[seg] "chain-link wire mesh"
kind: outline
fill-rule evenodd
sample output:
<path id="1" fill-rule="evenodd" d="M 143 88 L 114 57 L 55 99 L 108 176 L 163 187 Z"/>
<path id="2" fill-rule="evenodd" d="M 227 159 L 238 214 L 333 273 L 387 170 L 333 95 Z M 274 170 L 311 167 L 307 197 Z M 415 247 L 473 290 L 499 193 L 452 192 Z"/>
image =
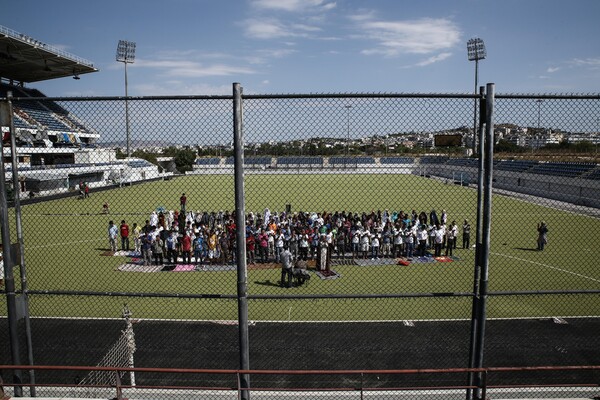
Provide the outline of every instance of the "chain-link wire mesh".
<path id="1" fill-rule="evenodd" d="M 243 96 L 245 227 L 236 227 L 232 96 L 135 98 L 123 98 L 50 99 L 24 90 L 13 93 L 13 122 L 17 139 L 18 187 L 13 189 L 8 140 L 4 142 L 7 187 L 20 192 L 21 210 L 9 209 L 11 242 L 18 241 L 14 218 L 22 219 L 34 363 L 52 365 L 97 365 L 124 330 L 123 303 L 132 310 L 136 367 L 237 369 L 240 363 L 236 230 L 245 229 L 247 274 L 250 368 L 287 370 L 467 368 L 472 348 L 475 248 L 477 241 L 477 198 L 478 158 L 469 156 L 473 138 L 473 111 L 480 99 L 472 95 L 319 95 Z M 599 276 L 597 266 L 600 171 L 597 158 L 599 99 L 592 96 L 497 96 L 494 113 L 496 147 L 489 269 L 489 288 L 484 350 L 486 366 L 591 365 L 598 357 Z M 339 376 L 252 376 L 261 387 L 345 387 Z M 139 374 L 136 384 L 197 385 L 198 376 Z M 416 386 L 414 380 L 381 376 L 364 387 Z M 202 376 L 207 386 L 236 387 L 235 376 Z M 84 378 L 37 371 L 37 383 Z M 27 359 L 23 322 L 19 323 L 21 360 Z M 10 343 L 6 318 L 0 331 L 3 343 Z M 466 385 L 464 373 L 451 377 L 452 385 Z M 17 292 L 21 290 L 19 259 L 15 268 Z M 428 377 L 424 381 L 433 387 L 444 380 Z M 1 355 L 8 365 L 11 353 L 6 347 Z"/>

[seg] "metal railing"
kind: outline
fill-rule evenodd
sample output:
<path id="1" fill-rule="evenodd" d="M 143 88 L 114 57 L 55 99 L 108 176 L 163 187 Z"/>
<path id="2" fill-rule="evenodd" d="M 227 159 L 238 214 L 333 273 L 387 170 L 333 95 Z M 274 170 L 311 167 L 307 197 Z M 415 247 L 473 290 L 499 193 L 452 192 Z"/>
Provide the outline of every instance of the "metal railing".
<path id="1" fill-rule="evenodd" d="M 373 399 L 402 398 L 406 396 L 413 398 L 461 398 L 467 390 L 481 390 L 481 399 L 530 397 L 533 392 L 539 398 L 577 398 L 584 393 L 586 398 L 597 398 L 600 394 L 599 365 L 581 366 L 492 367 L 484 368 L 413 369 L 399 370 L 264 370 L 153 368 L 132 368 L 69 366 L 48 366 L 44 365 L 30 366 L 0 365 L 2 371 L 21 370 L 36 370 L 40 376 L 49 371 L 78 372 L 105 372 L 114 376 L 114 384 L 81 384 L 64 382 L 40 383 L 36 385 L 41 396 L 49 397 L 64 396 L 81 398 L 113 392 L 116 399 L 139 399 L 159 395 L 164 399 L 174 399 L 201 396 L 206 399 L 219 398 L 229 394 L 231 398 L 242 398 L 242 392 L 253 393 L 253 398 L 258 398 L 265 393 L 294 398 L 316 398 L 320 395 L 325 395 L 329 398 L 337 398 L 336 393 L 342 398 Z M 207 376 L 221 376 L 230 377 L 229 381 L 236 384 L 230 386 L 224 385 L 189 384 L 133 385 L 124 382 L 123 376 L 132 373 L 142 376 L 146 374 L 161 375 L 164 381 L 177 381 L 177 375 L 193 376 L 194 381 L 199 383 L 207 380 Z M 307 376 L 319 376 L 326 383 L 320 387 L 268 384 L 276 377 L 290 377 Z M 482 374 L 482 386 L 471 386 L 459 383 L 460 377 L 471 373 Z M 244 387 L 239 383 L 245 374 L 257 379 L 264 377 L 263 383 Z M 405 380 L 402 385 L 387 382 L 381 383 L 385 376 L 395 383 L 403 376 Z M 4 395 L 10 395 L 10 387 L 5 387 Z M 29 385 L 21 384 L 24 393 Z M 556 378 L 550 380 L 546 377 L 554 374 Z M 574 373 L 582 376 L 573 378 Z"/>

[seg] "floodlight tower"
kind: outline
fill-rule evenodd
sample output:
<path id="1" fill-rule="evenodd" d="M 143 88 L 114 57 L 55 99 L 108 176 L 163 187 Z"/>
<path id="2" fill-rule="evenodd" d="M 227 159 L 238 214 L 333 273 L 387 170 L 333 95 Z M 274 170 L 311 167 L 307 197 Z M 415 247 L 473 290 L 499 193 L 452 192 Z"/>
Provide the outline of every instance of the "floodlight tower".
<path id="1" fill-rule="evenodd" d="M 479 60 L 485 59 L 486 53 L 485 45 L 482 39 L 478 38 L 472 38 L 467 41 L 468 59 L 470 61 L 475 61 L 475 80 L 474 93 L 477 94 L 478 86 L 478 64 Z M 475 154 L 477 150 L 477 99 L 475 99 L 474 110 L 474 119 L 473 142 L 473 153 Z"/>
<path id="2" fill-rule="evenodd" d="M 125 104 L 126 126 L 126 143 L 127 155 L 128 159 L 131 156 L 130 141 L 129 112 L 128 107 L 128 90 L 127 67 L 127 63 L 134 63 L 135 57 L 135 53 L 136 43 L 131 41 L 119 40 L 117 48 L 116 57 L 116 62 L 123 62 L 125 67 Z"/>

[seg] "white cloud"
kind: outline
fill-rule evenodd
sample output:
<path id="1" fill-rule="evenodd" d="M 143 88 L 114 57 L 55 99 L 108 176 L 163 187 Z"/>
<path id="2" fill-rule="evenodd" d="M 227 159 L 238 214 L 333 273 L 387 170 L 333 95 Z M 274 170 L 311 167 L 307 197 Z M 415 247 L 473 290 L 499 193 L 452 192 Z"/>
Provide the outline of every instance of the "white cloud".
<path id="1" fill-rule="evenodd" d="M 224 64 L 216 64 L 206 65 L 194 61 L 186 60 L 152 60 L 138 59 L 134 65 L 138 68 L 150 68 L 162 70 L 165 76 L 188 78 L 215 76 L 225 76 L 245 74 L 252 74 L 256 72 L 249 68 Z"/>
<path id="2" fill-rule="evenodd" d="M 247 19 L 244 24 L 244 28 L 247 36 L 260 39 L 271 39 L 276 38 L 293 36 L 283 24 L 276 20 L 271 19 L 269 20 Z"/>
<path id="3" fill-rule="evenodd" d="M 574 66 L 578 66 L 593 67 L 593 68 L 600 67 L 600 58 L 590 58 L 582 59 L 576 58 L 571 61 L 570 64 Z"/>
<path id="4" fill-rule="evenodd" d="M 426 18 L 417 20 L 395 21 L 383 21 L 373 20 L 370 14 L 362 14 L 351 18 L 358 23 L 359 30 L 364 32 L 363 37 L 371 40 L 376 43 L 375 47 L 363 50 L 362 53 L 368 55 L 381 55 L 392 57 L 404 54 L 427 54 L 449 49 L 460 43 L 460 30 L 453 22 L 447 19 L 436 19 Z"/>
<path id="5" fill-rule="evenodd" d="M 448 58 L 452 55 L 452 53 L 446 52 L 439 54 L 435 56 L 430 57 L 414 65 L 417 66 L 426 66 L 437 62 L 442 61 Z"/>
<path id="6" fill-rule="evenodd" d="M 147 83 L 135 85 L 136 94 L 138 93 L 142 96 L 154 96 L 183 95 L 230 95 L 232 92 L 232 88 L 231 84 L 223 85 L 218 86 L 200 83 L 200 84 L 191 83 L 184 81 L 168 81 L 170 82 L 151 83 Z"/>
<path id="7" fill-rule="evenodd" d="M 248 19 L 243 22 L 243 27 L 247 36 L 252 38 L 261 39 L 272 39 L 296 37 L 309 37 L 310 34 L 321 31 L 321 28 L 312 25 L 302 24 L 285 24 L 278 20 L 271 18 L 265 19 Z"/>
<path id="8" fill-rule="evenodd" d="M 258 8 L 294 12 L 298 12 L 313 9 L 316 11 L 325 11 L 330 10 L 336 7 L 336 2 L 327 2 L 324 0 L 254 0 L 252 4 Z"/>
<path id="9" fill-rule="evenodd" d="M 548 73 L 553 73 L 558 71 L 562 68 L 558 67 L 548 67 L 546 71 Z"/>
<path id="10" fill-rule="evenodd" d="M 304 24 L 294 24 L 291 26 L 295 29 L 310 32 L 314 32 L 321 31 L 321 28 Z"/>
<path id="11" fill-rule="evenodd" d="M 254 51 L 252 55 L 244 58 L 250 63 L 253 64 L 262 64 L 266 63 L 271 59 L 282 58 L 288 56 L 297 52 L 297 50 L 284 48 L 285 49 L 266 49 L 258 50 Z"/>

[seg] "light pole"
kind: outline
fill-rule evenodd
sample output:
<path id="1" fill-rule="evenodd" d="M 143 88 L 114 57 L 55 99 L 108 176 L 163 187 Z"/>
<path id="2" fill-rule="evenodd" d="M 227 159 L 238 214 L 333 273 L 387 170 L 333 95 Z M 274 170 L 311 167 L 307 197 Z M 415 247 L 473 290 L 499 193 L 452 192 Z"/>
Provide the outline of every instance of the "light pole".
<path id="1" fill-rule="evenodd" d="M 536 101 L 538 104 L 538 116 L 537 125 L 538 131 L 539 131 L 541 124 L 541 106 L 544 100 L 542 99 L 537 99 Z"/>
<path id="2" fill-rule="evenodd" d="M 541 126 L 541 106 L 544 100 L 542 99 L 537 99 L 536 101 L 538 105 L 538 112 L 537 125 L 536 140 L 533 145 L 533 142 L 532 145 L 532 154 L 534 150 L 534 144 L 536 149 L 540 147 L 540 140 L 541 134 L 540 130 Z"/>
<path id="3" fill-rule="evenodd" d="M 596 157 L 598 157 L 598 139 L 600 139 L 600 118 L 596 118 L 596 134 L 594 138 L 594 142 L 596 149 Z"/>
<path id="4" fill-rule="evenodd" d="M 116 57 L 116 61 L 124 63 L 125 77 L 125 104 L 126 126 L 126 140 L 127 156 L 129 159 L 131 155 L 130 136 L 129 118 L 128 101 L 128 90 L 127 67 L 127 63 L 134 63 L 135 57 L 135 53 L 136 43 L 131 41 L 119 40 L 117 48 Z"/>
<path id="5" fill-rule="evenodd" d="M 475 78 L 474 93 L 477 94 L 478 86 L 478 61 L 486 58 L 486 50 L 485 45 L 482 39 L 478 38 L 472 38 L 467 41 L 468 59 L 470 61 L 475 61 Z M 474 99 L 474 111 L 473 140 L 472 145 L 473 153 L 475 154 L 477 150 L 477 103 L 478 99 Z"/>
<path id="6" fill-rule="evenodd" d="M 350 110 L 352 107 L 352 105 L 347 105 L 343 106 L 347 109 L 347 141 L 346 156 L 350 155 L 349 154 L 350 134 Z"/>

